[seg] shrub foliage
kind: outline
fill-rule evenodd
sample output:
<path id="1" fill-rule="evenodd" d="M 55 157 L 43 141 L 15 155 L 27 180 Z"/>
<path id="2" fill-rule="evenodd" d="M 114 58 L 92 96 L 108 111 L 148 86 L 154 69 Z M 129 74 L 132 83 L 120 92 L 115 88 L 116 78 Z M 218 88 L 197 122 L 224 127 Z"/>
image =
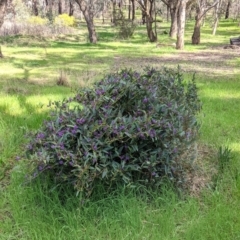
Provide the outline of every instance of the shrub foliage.
<path id="1" fill-rule="evenodd" d="M 61 25 L 69 27 L 74 27 L 76 25 L 76 21 L 74 17 L 72 16 L 67 15 L 69 14 L 62 14 L 57 16 L 56 16 L 54 21 L 56 25 Z"/>
<path id="2" fill-rule="evenodd" d="M 188 83 L 184 83 L 183 76 L 179 70 L 163 69 L 159 70 L 147 68 L 142 73 L 130 70 L 123 70 L 105 77 L 91 88 L 82 89 L 73 97 L 60 102 L 52 103 L 55 107 L 50 120 L 45 121 L 41 129 L 32 135 L 31 143 L 27 146 L 27 152 L 33 171 L 32 178 L 48 173 L 57 183 L 66 183 L 74 185 L 78 192 L 82 192 L 88 196 L 92 192 L 95 183 L 100 181 L 109 186 L 118 182 L 123 182 L 127 184 L 160 184 L 162 179 L 167 177 L 177 184 L 184 180 L 184 173 L 187 167 L 186 162 L 190 161 L 185 153 L 189 148 L 196 138 L 198 130 L 196 115 L 201 107 L 194 79 Z"/>
<path id="3" fill-rule="evenodd" d="M 115 17 L 115 25 L 117 26 L 118 30 L 118 37 L 121 38 L 126 39 L 132 37 L 137 26 L 134 22 L 128 19 L 126 19 L 122 11 L 119 9 L 116 14 Z"/>

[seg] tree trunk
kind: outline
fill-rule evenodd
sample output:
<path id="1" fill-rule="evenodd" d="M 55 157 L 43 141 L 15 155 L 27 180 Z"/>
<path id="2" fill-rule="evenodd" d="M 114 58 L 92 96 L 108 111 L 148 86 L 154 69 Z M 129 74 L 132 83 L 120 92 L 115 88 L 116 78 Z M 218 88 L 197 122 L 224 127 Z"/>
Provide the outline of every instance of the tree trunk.
<path id="1" fill-rule="evenodd" d="M 183 50 L 184 48 L 184 40 L 185 26 L 186 12 L 186 8 L 187 0 L 181 0 L 180 3 L 178 11 L 178 27 L 177 36 L 176 49 Z"/>
<path id="2" fill-rule="evenodd" d="M 196 44 L 194 45 L 200 44 L 200 38 L 201 28 L 202 18 L 198 19 L 197 18 L 195 24 L 194 28 L 194 31 L 192 37 L 192 44 Z"/>
<path id="3" fill-rule="evenodd" d="M 146 14 L 142 9 L 142 24 L 144 25 L 146 22 Z"/>
<path id="4" fill-rule="evenodd" d="M 0 0 L 0 29 L 4 22 L 5 13 L 7 4 L 7 0 Z M 0 47 L 0 58 L 3 58 L 3 55 L 1 49 L 1 45 Z"/>
<path id="5" fill-rule="evenodd" d="M 38 0 L 33 0 L 32 3 L 32 8 L 33 14 L 34 16 L 38 16 L 39 12 L 38 14 L 37 1 Z"/>
<path id="6" fill-rule="evenodd" d="M 169 22 L 169 16 L 170 12 L 170 8 L 167 4 L 167 22 Z"/>
<path id="7" fill-rule="evenodd" d="M 112 18 L 112 23 L 115 24 L 116 24 L 116 2 L 117 1 L 113 0 L 113 5 Z"/>
<path id="8" fill-rule="evenodd" d="M 79 5 L 80 9 L 84 16 L 85 22 L 86 20 L 89 35 L 89 39 L 91 43 L 96 44 L 97 42 L 97 37 L 94 23 L 93 16 L 94 18 L 93 6 L 93 2 L 91 1 L 86 2 L 83 0 L 75 0 L 78 5 Z"/>
<path id="9" fill-rule="evenodd" d="M 105 7 L 106 9 L 105 4 L 105 0 L 103 3 L 102 17 L 102 22 L 104 25 L 105 21 Z"/>
<path id="10" fill-rule="evenodd" d="M 7 0 L 0 0 L 0 29 L 4 21 L 5 13 L 7 4 Z"/>
<path id="11" fill-rule="evenodd" d="M 73 16 L 74 11 L 74 7 L 72 2 L 70 0 L 69 11 L 69 16 Z"/>
<path id="12" fill-rule="evenodd" d="M 85 20 L 86 21 L 89 34 L 89 39 L 91 43 L 96 44 L 97 42 L 97 37 L 95 27 L 93 20 L 93 17 L 89 17 L 88 15 L 88 18 L 84 12 L 83 12 Z"/>
<path id="13" fill-rule="evenodd" d="M 216 33 L 217 28 L 219 21 L 219 17 L 217 16 L 216 18 L 216 15 L 214 21 L 213 26 L 212 35 L 215 35 Z"/>
<path id="14" fill-rule="evenodd" d="M 177 36 L 178 22 L 178 12 L 179 4 L 177 3 L 171 2 L 170 9 L 171 25 L 169 35 L 171 38 L 175 38 Z"/>
<path id="15" fill-rule="evenodd" d="M 54 0 L 45 0 L 46 6 L 46 11 L 47 11 L 46 15 L 47 17 L 50 21 L 51 23 L 53 20 L 53 2 L 52 1 Z"/>
<path id="16" fill-rule="evenodd" d="M 58 14 L 61 15 L 63 11 L 62 10 L 62 0 L 58 0 Z"/>
<path id="17" fill-rule="evenodd" d="M 154 41 L 157 41 L 157 15 L 156 4 L 156 0 L 154 0 L 154 22 L 155 20 L 154 31 L 156 40 Z"/>
<path id="18" fill-rule="evenodd" d="M 132 2 L 132 21 L 136 20 L 135 19 L 135 0 L 131 0 Z"/>
<path id="19" fill-rule="evenodd" d="M 154 33 L 152 23 L 153 25 L 153 18 L 151 16 L 147 15 L 146 18 L 146 25 L 148 37 L 150 42 L 156 42 L 157 40 L 157 38 L 155 34 Z"/>
<path id="20" fill-rule="evenodd" d="M 202 0 L 198 2 L 198 5 L 196 11 L 197 11 L 195 19 L 196 19 L 195 24 L 194 31 L 192 37 L 192 44 L 199 44 L 200 42 L 200 34 L 202 23 L 205 17 L 207 12 L 221 2 L 221 0 L 217 0 L 212 3 L 212 5 L 208 5 L 207 7 L 207 0 Z"/>
<path id="21" fill-rule="evenodd" d="M 133 1 L 129 0 L 128 11 L 128 18 L 130 21 L 131 17 L 131 10 L 132 12 L 131 8 L 131 6 L 132 8 L 131 3 Z"/>
<path id="22" fill-rule="evenodd" d="M 219 17 L 220 13 L 219 12 L 222 2 L 222 0 L 219 0 L 216 6 L 215 5 L 214 14 L 214 20 L 212 32 L 212 35 L 215 35 L 216 33 L 217 28 L 219 21 Z"/>
<path id="23" fill-rule="evenodd" d="M 229 12 L 231 5 L 231 0 L 228 0 L 228 2 L 225 14 L 225 19 L 228 19 L 229 17 Z"/>

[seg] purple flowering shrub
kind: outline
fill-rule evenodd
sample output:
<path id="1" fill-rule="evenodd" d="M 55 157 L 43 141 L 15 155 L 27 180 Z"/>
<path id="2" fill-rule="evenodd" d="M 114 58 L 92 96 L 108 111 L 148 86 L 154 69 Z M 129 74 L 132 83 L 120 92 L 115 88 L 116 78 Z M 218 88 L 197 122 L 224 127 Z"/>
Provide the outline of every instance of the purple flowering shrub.
<path id="1" fill-rule="evenodd" d="M 194 79 L 188 83 L 184 83 L 182 75 L 179 70 L 164 69 L 160 70 L 146 68 L 142 73 L 130 70 L 123 70 L 117 73 L 108 75 L 94 85 L 93 88 L 80 90 L 74 97 L 63 101 L 53 103 L 55 107 L 50 120 L 46 121 L 38 132 L 33 134 L 31 141 L 27 148 L 27 152 L 31 166 L 33 178 L 45 174 L 50 174 L 57 183 L 68 183 L 74 186 L 77 191 L 89 196 L 93 190 L 95 182 L 100 181 L 108 185 L 121 181 L 127 184 L 139 183 L 144 184 L 159 184 L 163 178 L 168 176 L 175 184 L 183 180 L 186 159 L 181 158 L 183 154 L 195 140 L 198 132 L 198 126 L 196 115 L 201 107 Z"/>

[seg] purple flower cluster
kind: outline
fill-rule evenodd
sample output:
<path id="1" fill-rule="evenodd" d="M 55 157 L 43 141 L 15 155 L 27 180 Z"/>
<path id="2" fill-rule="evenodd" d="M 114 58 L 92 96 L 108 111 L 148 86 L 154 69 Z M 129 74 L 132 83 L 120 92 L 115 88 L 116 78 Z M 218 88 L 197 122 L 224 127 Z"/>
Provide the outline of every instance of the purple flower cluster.
<path id="1" fill-rule="evenodd" d="M 36 138 L 39 139 L 43 139 L 45 136 L 45 134 L 40 132 L 40 133 L 37 134 Z"/>
<path id="2" fill-rule="evenodd" d="M 99 96 L 103 95 L 105 92 L 103 89 L 97 89 L 96 91 L 96 95 Z"/>

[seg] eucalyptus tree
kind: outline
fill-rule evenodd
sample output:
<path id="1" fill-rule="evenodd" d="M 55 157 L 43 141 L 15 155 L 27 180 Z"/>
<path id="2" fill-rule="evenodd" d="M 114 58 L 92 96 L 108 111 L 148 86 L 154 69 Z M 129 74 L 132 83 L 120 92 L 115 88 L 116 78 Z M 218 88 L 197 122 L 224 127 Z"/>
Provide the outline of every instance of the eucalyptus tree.
<path id="1" fill-rule="evenodd" d="M 196 10 L 195 23 L 194 30 L 192 36 L 192 44 L 198 44 L 200 43 L 201 29 L 203 17 L 205 16 L 207 12 L 218 4 L 220 0 L 214 0 L 216 1 L 208 0 L 197 0 L 196 3 Z"/>
<path id="2" fill-rule="evenodd" d="M 217 4 L 215 5 L 214 10 L 214 16 L 212 30 L 212 35 L 215 35 L 216 33 L 216 32 L 218 25 L 220 16 L 222 11 L 221 10 L 221 5 L 222 7 L 223 0 L 219 0 Z"/>
<path id="3" fill-rule="evenodd" d="M 183 50 L 184 48 L 184 41 L 185 31 L 186 13 L 187 10 L 195 0 L 177 0 L 177 1 L 175 6 L 177 10 L 176 16 L 177 14 L 177 36 L 176 49 Z"/>
<path id="4" fill-rule="evenodd" d="M 2 25 L 3 24 L 6 10 L 7 4 L 7 0 L 0 0 L 0 29 Z"/>
<path id="5" fill-rule="evenodd" d="M 167 5 L 167 6 L 170 11 L 171 24 L 169 34 L 170 37 L 175 38 L 177 36 L 178 22 L 178 11 L 180 3 L 180 1 L 178 0 L 162 0 L 163 3 Z"/>
<path id="6" fill-rule="evenodd" d="M 227 3 L 225 15 L 225 19 L 228 19 L 229 17 L 230 8 L 232 4 L 232 0 L 228 0 Z"/>
<path id="7" fill-rule="evenodd" d="M 157 24 L 156 23 L 156 17 L 154 20 L 154 12 L 157 10 L 154 8 L 155 4 L 155 0 L 136 0 L 136 1 L 139 5 L 145 17 L 145 20 L 147 32 L 148 37 L 150 42 L 156 42 L 157 40 L 157 35 L 155 30 L 154 32 L 153 23 Z"/>
<path id="8" fill-rule="evenodd" d="M 7 4 L 7 0 L 0 0 L 0 29 L 2 25 L 3 24 L 6 10 Z M 1 49 L 1 45 L 0 47 L 0 58 L 4 57 L 3 56 Z"/>
<path id="9" fill-rule="evenodd" d="M 117 18 L 117 9 L 121 9 L 122 4 L 120 3 L 122 3 L 121 0 L 120 1 L 116 0 L 111 0 L 112 4 L 112 15 L 111 22 L 114 24 L 116 24 Z"/>
<path id="10" fill-rule="evenodd" d="M 173 38 L 177 37 L 178 33 L 178 28 L 179 24 L 181 27 L 181 23 L 179 21 L 182 16 L 182 14 L 186 14 L 186 10 L 196 1 L 194 0 L 189 0 L 185 1 L 179 0 L 161 0 L 167 7 L 169 9 L 170 13 L 171 23 L 170 27 L 169 36 Z M 180 10 L 180 17 L 179 14 L 179 10 Z M 180 8 L 181 5 L 181 11 L 179 8 Z M 183 8 L 184 6 L 184 10 Z"/>
<path id="11" fill-rule="evenodd" d="M 191 0 L 178 0 L 178 7 L 177 24 L 177 36 L 176 49 L 183 50 L 184 48 L 184 43 L 185 27 L 186 15 L 186 11 L 187 3 Z"/>
<path id="12" fill-rule="evenodd" d="M 185 27 L 186 15 L 186 11 L 191 5 L 191 4 L 195 2 L 195 0 L 161 0 L 163 3 L 167 5 L 168 9 L 170 9 L 171 22 L 170 33 L 169 31 L 169 36 L 173 38 L 177 37 L 176 48 L 181 50 L 184 49 L 184 43 Z"/>
<path id="13" fill-rule="evenodd" d="M 75 0 L 75 1 L 78 5 L 81 11 L 82 12 L 87 25 L 89 38 L 89 41 L 94 44 L 97 43 L 97 36 L 95 28 L 94 19 L 95 15 L 104 9 L 104 1 L 106 0 Z"/>
<path id="14" fill-rule="evenodd" d="M 128 16 L 129 21 L 131 19 L 133 22 L 135 19 L 135 0 L 129 0 Z"/>

